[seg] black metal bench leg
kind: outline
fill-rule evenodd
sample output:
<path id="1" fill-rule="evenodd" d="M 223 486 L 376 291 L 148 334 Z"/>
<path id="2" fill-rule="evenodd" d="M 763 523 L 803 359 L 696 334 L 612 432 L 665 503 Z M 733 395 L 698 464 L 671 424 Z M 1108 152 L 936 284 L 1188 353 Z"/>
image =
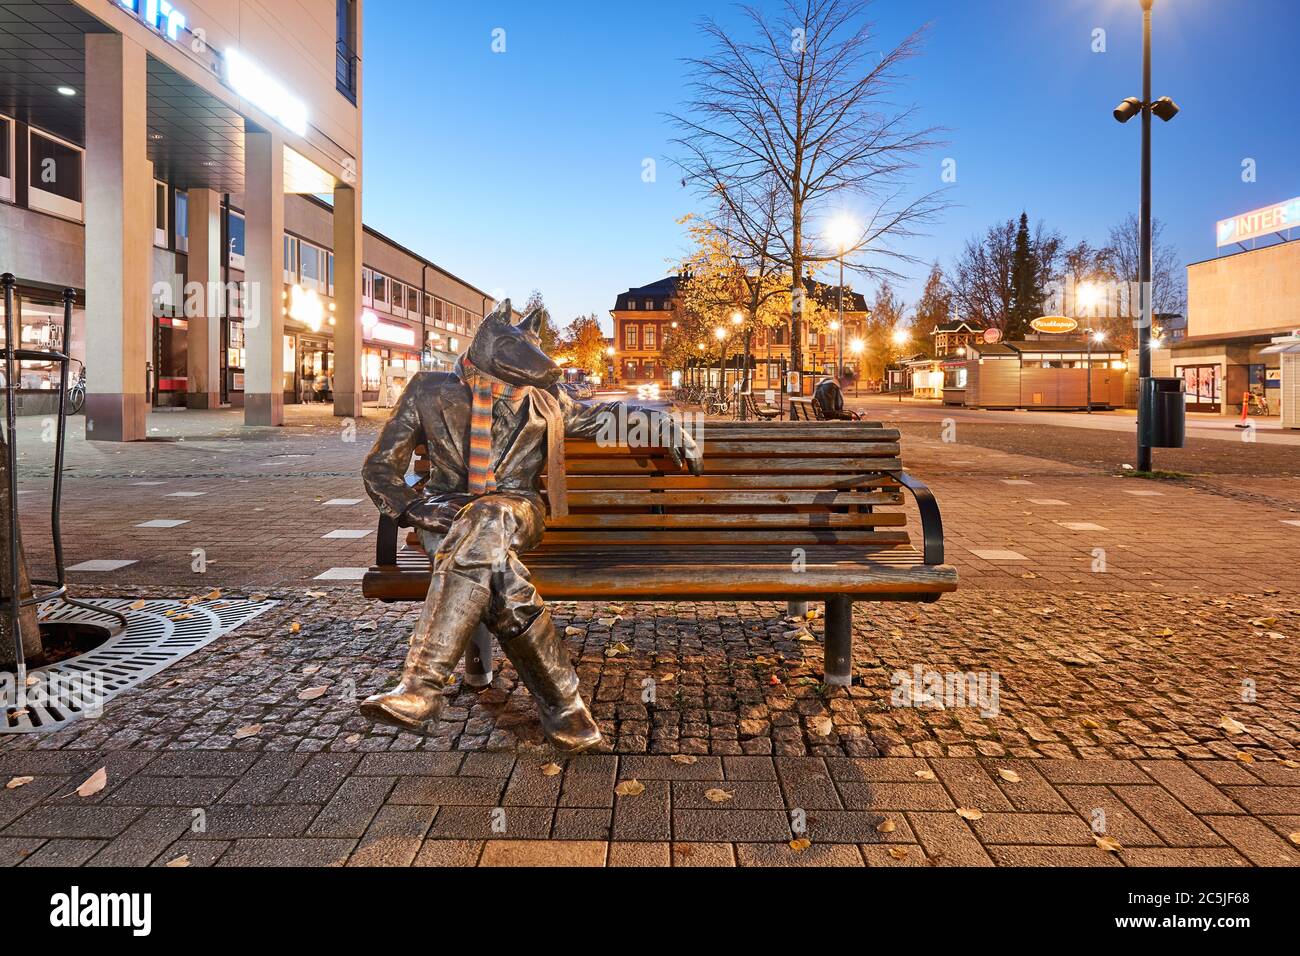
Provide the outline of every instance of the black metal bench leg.
<path id="1" fill-rule="evenodd" d="M 485 626 L 480 624 L 466 651 L 465 658 L 465 683 L 472 687 L 481 688 L 489 686 L 493 679 L 493 637 Z"/>
<path id="2" fill-rule="evenodd" d="M 845 596 L 837 595 L 826 598 L 826 606 L 824 656 L 825 681 L 827 685 L 846 687 L 851 685 L 852 677 L 852 600 Z"/>
<path id="3" fill-rule="evenodd" d="M 801 617 L 806 615 L 808 611 L 808 601 L 787 601 L 787 615 L 791 617 Z"/>

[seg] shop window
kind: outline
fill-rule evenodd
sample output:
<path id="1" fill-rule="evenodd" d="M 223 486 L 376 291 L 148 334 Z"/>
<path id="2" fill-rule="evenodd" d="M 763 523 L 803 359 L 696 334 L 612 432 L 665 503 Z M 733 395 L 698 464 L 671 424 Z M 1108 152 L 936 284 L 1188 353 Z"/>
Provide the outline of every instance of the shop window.
<path id="1" fill-rule="evenodd" d="M 232 369 L 244 369 L 246 352 L 243 322 L 232 320 L 229 324 L 227 356 L 227 366 Z"/>
<path id="2" fill-rule="evenodd" d="M 241 270 L 245 270 L 246 232 L 246 225 L 243 215 L 231 213 L 228 220 L 228 258 L 230 267 Z"/>
<path id="3" fill-rule="evenodd" d="M 164 249 L 168 248 L 168 209 L 167 196 L 168 190 L 165 183 L 155 180 L 154 198 L 155 224 L 154 245 L 159 248 Z"/>
<path id="4" fill-rule="evenodd" d="M 174 215 L 175 221 L 176 247 L 177 251 L 187 253 L 188 249 L 188 193 L 177 190 L 175 194 L 175 211 Z"/>
<path id="5" fill-rule="evenodd" d="M 72 144 L 35 130 L 29 130 L 29 179 L 28 204 L 30 208 L 77 221 L 83 221 L 82 196 L 83 168 L 83 151 Z"/>
<path id="6" fill-rule="evenodd" d="M 0 200 L 12 202 L 15 196 L 13 171 L 14 161 L 14 122 L 6 117 L 0 116 Z"/>
<path id="7" fill-rule="evenodd" d="M 284 280 L 286 284 L 295 284 L 298 280 L 298 260 L 299 240 L 295 237 L 286 234 L 283 238 L 283 266 Z"/>
<path id="8" fill-rule="evenodd" d="M 299 241 L 299 272 L 301 284 L 306 288 L 313 289 L 321 293 L 326 293 L 328 286 L 323 265 L 326 254 L 324 250 L 305 242 Z"/>

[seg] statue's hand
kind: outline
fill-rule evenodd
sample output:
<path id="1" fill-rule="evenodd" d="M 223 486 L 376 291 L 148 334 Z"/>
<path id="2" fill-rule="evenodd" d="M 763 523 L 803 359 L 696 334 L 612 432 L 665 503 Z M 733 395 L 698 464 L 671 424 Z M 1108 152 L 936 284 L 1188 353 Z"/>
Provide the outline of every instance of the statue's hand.
<path id="1" fill-rule="evenodd" d="M 445 534 L 449 529 L 456 516 L 469 500 L 468 498 L 443 501 L 429 500 L 418 502 L 407 509 L 404 515 L 406 523 L 418 529 L 428 531 L 435 534 Z"/>
<path id="2" fill-rule="evenodd" d="M 680 427 L 676 420 L 668 419 L 671 423 L 672 441 L 670 447 L 670 453 L 677 466 L 683 470 L 689 469 L 692 475 L 698 477 L 702 475 L 702 455 L 694 439 L 688 431 Z"/>

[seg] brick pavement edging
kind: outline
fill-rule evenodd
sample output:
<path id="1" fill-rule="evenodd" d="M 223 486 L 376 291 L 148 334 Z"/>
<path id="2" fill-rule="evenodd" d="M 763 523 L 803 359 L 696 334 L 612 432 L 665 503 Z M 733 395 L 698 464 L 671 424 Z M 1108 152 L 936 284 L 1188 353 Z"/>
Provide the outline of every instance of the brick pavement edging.
<path id="1" fill-rule="evenodd" d="M 1293 866 L 1300 863 L 1300 768 L 1226 761 L 1023 760 L 815 757 L 594 755 L 558 760 L 544 754 L 448 753 L 296 754 L 190 750 L 160 753 L 29 750 L 0 754 L 0 779 L 32 777 L 25 785 L 0 791 L 0 865 L 163 865 L 183 857 L 189 865 L 864 865 L 1230 865 Z M 104 791 L 83 799 L 73 791 L 101 765 L 109 778 Z M 1122 847 L 1112 852 L 1099 846 L 1096 827 Z M 809 846 L 790 845 L 801 834 Z"/>

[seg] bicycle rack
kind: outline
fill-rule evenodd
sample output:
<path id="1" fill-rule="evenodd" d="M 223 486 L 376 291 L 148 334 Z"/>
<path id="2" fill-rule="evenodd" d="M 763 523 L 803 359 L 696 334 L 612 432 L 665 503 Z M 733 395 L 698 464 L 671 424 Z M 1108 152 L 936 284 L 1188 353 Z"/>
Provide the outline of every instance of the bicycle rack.
<path id="1" fill-rule="evenodd" d="M 15 275 L 6 273 L 0 277 L 5 307 L 5 340 L 0 353 L 5 369 L 4 395 L 6 406 L 5 428 L 9 475 L 9 537 L 11 543 L 8 566 L 1 571 L 7 576 L 9 600 L 0 600 L 9 616 L 14 645 L 16 686 L 21 696 L 26 685 L 27 673 L 20 624 L 21 608 L 56 600 L 65 604 L 109 615 L 127 626 L 127 617 L 117 611 L 80 602 L 68 597 L 61 531 L 61 500 L 66 431 L 70 357 L 63 351 L 22 348 L 20 338 L 15 336 Z M 31 578 L 32 596 L 22 599 L 18 544 L 20 527 L 18 506 L 16 376 L 21 361 L 41 361 L 60 365 L 60 397 L 51 500 L 51 531 L 56 570 L 55 580 Z M 63 291 L 63 341 L 65 350 L 70 341 L 72 313 L 76 295 L 72 288 Z M 37 586 L 52 589 L 38 595 Z"/>

